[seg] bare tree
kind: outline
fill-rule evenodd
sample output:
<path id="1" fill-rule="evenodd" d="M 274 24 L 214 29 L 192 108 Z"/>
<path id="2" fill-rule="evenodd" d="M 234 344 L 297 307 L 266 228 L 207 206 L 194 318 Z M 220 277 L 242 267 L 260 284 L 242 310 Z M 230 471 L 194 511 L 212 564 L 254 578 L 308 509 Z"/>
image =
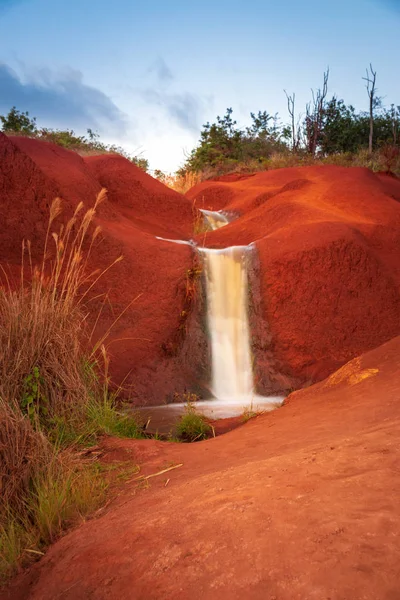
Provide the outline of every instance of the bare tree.
<path id="1" fill-rule="evenodd" d="M 370 112 L 370 122 L 369 145 L 369 152 L 372 153 L 373 147 L 373 141 L 374 119 L 374 111 L 376 100 L 376 79 L 377 73 L 373 69 L 371 62 L 369 68 L 366 69 L 366 77 L 362 78 L 367 82 L 366 88 L 368 93 L 369 98 Z"/>
<path id="2" fill-rule="evenodd" d="M 289 96 L 285 89 L 284 91 L 285 95 L 286 95 L 289 115 L 291 119 L 291 129 L 292 145 L 292 149 L 295 153 L 299 147 L 300 140 L 299 121 L 296 128 L 295 115 L 295 92 L 293 95 Z"/>
<path id="3" fill-rule="evenodd" d="M 322 89 L 318 89 L 316 93 L 312 89 L 312 102 L 308 103 L 306 107 L 305 130 L 307 148 L 310 153 L 315 156 L 319 140 L 322 132 L 324 113 L 325 102 L 328 90 L 329 68 L 324 72 Z"/>
<path id="4" fill-rule="evenodd" d="M 393 144 L 397 146 L 398 131 L 399 127 L 400 107 L 400 106 L 396 106 L 392 103 L 390 113 L 392 121 L 392 132 Z"/>

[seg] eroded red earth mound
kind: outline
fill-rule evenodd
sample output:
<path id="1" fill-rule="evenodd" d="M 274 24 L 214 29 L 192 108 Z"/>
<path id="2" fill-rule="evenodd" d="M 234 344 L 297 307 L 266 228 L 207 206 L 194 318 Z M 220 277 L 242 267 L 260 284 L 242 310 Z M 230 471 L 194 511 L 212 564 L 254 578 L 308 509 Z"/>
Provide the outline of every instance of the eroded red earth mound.
<path id="1" fill-rule="evenodd" d="M 110 155 L 85 158 L 52 144 L 27 138 L 7 137 L 0 133 L 0 178 L 2 226 L 0 232 L 1 265 L 8 265 L 12 276 L 17 277 L 21 259 L 21 244 L 23 239 L 31 239 L 34 258 L 41 256 L 51 203 L 57 195 L 63 199 L 65 219 L 69 217 L 81 200 L 90 209 L 102 187 L 108 188 L 108 199 L 98 210 L 97 223 L 102 227 L 102 235 L 92 253 L 91 268 L 105 269 L 122 254 L 124 259 L 108 271 L 93 295 L 98 297 L 90 302 L 91 323 L 95 322 L 101 309 L 96 334 L 102 336 L 118 318 L 107 341 L 111 360 L 111 370 L 115 382 L 124 385 L 127 395 L 143 405 L 147 402 L 161 403 L 195 377 L 191 365 L 176 356 L 180 341 L 181 314 L 186 305 L 186 291 L 187 271 L 193 267 L 193 251 L 187 246 L 160 241 L 156 236 L 177 239 L 190 237 L 193 229 L 193 215 L 190 201 L 158 182 L 122 157 Z"/>
<path id="2" fill-rule="evenodd" d="M 255 243 L 255 254 L 251 276 L 253 299 L 253 342 L 260 392 L 276 391 L 287 382 L 289 386 L 323 378 L 349 359 L 384 342 L 400 333 L 400 180 L 383 175 L 376 175 L 366 169 L 331 167 L 292 168 L 260 173 L 231 181 L 224 178 L 196 186 L 186 194 L 200 208 L 225 211 L 238 217 L 225 227 L 214 232 L 197 236 L 199 243 L 215 248 Z"/>
<path id="3" fill-rule="evenodd" d="M 251 274 L 251 318 L 259 388 L 276 389 L 331 375 L 316 385 L 292 394 L 281 409 L 257 418 L 223 436 L 192 445 L 104 439 L 104 461 L 130 460 L 139 463 L 145 476 L 179 464 L 183 465 L 150 479 L 148 489 L 134 480 L 122 484 L 121 494 L 99 514 L 58 541 L 42 559 L 0 596 L 15 600 L 71 600 L 132 598 L 143 600 L 219 598 L 261 600 L 304 600 L 310 598 L 337 600 L 397 600 L 399 595 L 400 525 L 398 516 L 400 423 L 398 402 L 400 337 L 356 358 L 352 358 L 396 335 L 400 329 L 400 266 L 399 261 L 400 185 L 397 180 L 363 170 L 330 167 L 290 169 L 205 183 L 190 191 L 188 200 L 161 185 L 119 156 L 83 158 L 50 144 L 0 135 L 0 183 L 3 225 L 0 231 L 1 262 L 10 264 L 11 278 L 19 270 L 21 239 L 30 239 L 39 257 L 46 229 L 49 205 L 56 195 L 63 197 L 67 217 L 81 200 L 90 207 L 103 185 L 109 189 L 108 198 L 96 217 L 103 236 L 93 255 L 92 267 L 105 268 L 122 253 L 125 259 L 110 270 L 103 284 L 110 301 L 103 310 L 98 333 L 104 332 L 121 312 L 136 298 L 114 328 L 110 347 L 114 377 L 134 384 L 137 401 L 162 402 L 167 394 L 193 380 L 199 322 L 181 320 L 186 310 L 194 254 L 189 246 L 160 241 L 156 236 L 189 239 L 193 231 L 192 205 L 234 214 L 239 218 L 221 230 L 197 237 L 198 242 L 213 247 L 255 243 Z M 92 321 L 99 305 L 93 300 Z"/>
<path id="4" fill-rule="evenodd" d="M 108 189 L 108 199 L 98 210 L 97 221 L 103 232 L 92 255 L 92 268 L 106 269 L 120 254 L 125 259 L 113 267 L 101 281 L 90 307 L 92 324 L 101 310 L 95 333 L 100 336 L 113 325 L 108 342 L 113 380 L 119 385 L 122 381 L 129 397 L 139 404 L 159 404 L 186 390 L 206 392 L 209 380 L 209 354 L 204 325 L 204 296 L 196 299 L 196 254 L 190 246 L 163 241 L 156 238 L 188 240 L 193 236 L 193 207 L 226 211 L 237 219 L 218 231 L 197 236 L 197 243 L 212 247 L 255 243 L 250 272 L 252 344 L 255 358 L 256 384 L 260 393 L 279 393 L 322 378 L 353 357 L 400 333 L 400 181 L 384 175 L 375 175 L 365 169 L 330 167 L 291 168 L 251 175 L 229 176 L 198 185 L 183 198 L 118 155 L 83 157 L 52 144 L 26 138 L 0 135 L 0 183 L 3 221 L 0 236 L 2 264 L 9 264 L 10 273 L 16 277 L 21 261 L 21 240 L 31 239 L 34 259 L 39 257 L 46 230 L 49 206 L 55 196 L 63 197 L 66 219 L 81 200 L 89 208 L 102 188 Z"/>
<path id="5" fill-rule="evenodd" d="M 100 517 L 85 523 L 56 543 L 41 561 L 13 586 L 6 597 L 13 600 L 71 600 L 131 598 L 137 600 L 188 600 L 224 598 L 235 600 L 304 600 L 308 599 L 353 600 L 397 600 L 399 596 L 400 526 L 398 503 L 400 491 L 399 461 L 400 421 L 399 415 L 400 337 L 350 362 L 319 384 L 292 394 L 282 408 L 252 420 L 241 428 L 218 438 L 194 444 L 172 444 L 148 440 L 142 441 L 106 440 L 105 449 L 107 461 L 131 460 L 140 464 L 144 475 L 156 473 L 172 465 L 183 465 L 150 480 L 148 489 L 131 480 Z"/>

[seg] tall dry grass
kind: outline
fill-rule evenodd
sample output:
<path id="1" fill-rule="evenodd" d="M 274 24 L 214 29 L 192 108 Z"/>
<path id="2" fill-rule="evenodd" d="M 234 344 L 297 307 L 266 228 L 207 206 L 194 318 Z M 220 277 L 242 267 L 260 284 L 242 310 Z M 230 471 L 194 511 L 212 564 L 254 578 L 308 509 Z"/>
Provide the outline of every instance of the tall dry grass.
<path id="1" fill-rule="evenodd" d="M 97 198 L 94 207 L 84 212 L 82 202 L 78 205 L 72 218 L 56 232 L 51 233 L 51 227 L 61 212 L 61 202 L 58 198 L 52 203 L 41 264 L 37 267 L 32 264 L 30 244 L 23 243 L 21 275 L 19 284 L 15 290 L 9 282 L 0 290 L 0 397 L 14 403 L 24 401 L 30 417 L 49 421 L 56 418 L 81 419 L 81 409 L 85 407 L 89 394 L 86 363 L 83 357 L 83 347 L 88 345 L 90 334 L 88 330 L 85 300 L 92 286 L 105 274 L 88 270 L 88 263 L 93 245 L 101 230 L 92 224 L 97 209 L 106 196 L 104 189 Z M 92 351 L 90 358 L 97 360 Z M 119 257 L 113 263 L 118 262 L 123 257 Z"/>
<path id="2" fill-rule="evenodd" d="M 188 171 L 183 174 L 179 174 L 171 175 L 166 176 L 163 182 L 169 187 L 173 189 L 179 193 L 184 194 L 190 189 L 201 182 L 203 179 L 203 174 L 200 172 L 192 172 Z"/>
<path id="3" fill-rule="evenodd" d="M 102 272 L 89 269 L 90 254 L 101 230 L 94 223 L 97 208 L 107 195 L 104 189 L 97 198 L 94 206 L 85 211 L 82 203 L 78 205 L 71 219 L 56 232 L 51 231 L 61 213 L 61 202 L 58 198 L 52 203 L 42 257 L 38 265 L 33 264 L 30 243 L 23 243 L 20 280 L 16 286 L 9 280 L 3 267 L 0 294 L 0 576 L 9 574 L 29 556 L 38 555 L 42 547 L 54 540 L 68 523 L 92 510 L 104 497 L 104 483 L 80 460 L 76 460 L 73 450 L 78 444 L 93 442 L 98 434 L 106 433 L 137 438 L 141 432 L 134 418 L 119 413 L 115 396 L 109 393 L 108 361 L 103 338 L 94 342 L 87 321 L 88 311 L 86 302 L 95 285 L 115 263 L 121 261 L 120 256 Z"/>
<path id="4" fill-rule="evenodd" d="M 13 406 L 0 397 L 0 455 L 1 459 L 0 468 L 0 495 L 3 506 L 21 510 L 24 499 L 29 491 L 29 486 L 33 476 L 43 465 L 47 463 L 51 455 L 51 447 L 45 436 L 40 432 L 35 431 L 29 419 L 24 416 L 17 405 Z"/>

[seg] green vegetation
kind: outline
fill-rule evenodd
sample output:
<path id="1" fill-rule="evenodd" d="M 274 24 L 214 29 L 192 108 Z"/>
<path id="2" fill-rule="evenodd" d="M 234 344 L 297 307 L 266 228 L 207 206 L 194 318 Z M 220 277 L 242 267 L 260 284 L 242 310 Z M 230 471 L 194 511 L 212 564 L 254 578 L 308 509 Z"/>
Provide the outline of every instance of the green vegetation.
<path id="1" fill-rule="evenodd" d="M 184 170 L 193 171 L 202 171 L 207 168 L 220 168 L 223 164 L 225 169 L 232 169 L 239 164 L 254 161 L 261 162 L 270 156 L 273 151 L 284 151 L 286 147 L 277 118 L 270 115 L 266 112 L 260 112 L 256 115 L 251 112 L 252 125 L 245 129 L 239 129 L 236 122 L 232 117 L 232 108 L 228 108 L 225 117 L 217 117 L 217 122 L 212 124 L 206 123 L 203 128 L 198 147 L 193 150 L 186 163 Z"/>
<path id="2" fill-rule="evenodd" d="M 102 274 L 97 272 L 90 273 L 87 266 L 91 248 L 100 230 L 92 225 L 96 210 L 106 195 L 104 190 L 99 196 L 94 207 L 85 212 L 81 203 L 69 222 L 56 233 L 50 232 L 61 211 L 60 200 L 52 203 L 41 265 L 34 267 L 30 246 L 24 243 L 20 285 L 10 286 L 3 269 L 3 286 L 0 291 L 0 486 L 2 501 L 0 508 L 0 578 L 7 577 L 30 558 L 37 556 L 70 524 L 90 513 L 103 501 L 106 489 L 104 478 L 99 477 L 91 462 L 83 460 L 75 450 L 95 443 L 99 435 L 108 434 L 126 437 L 141 437 L 141 428 L 135 416 L 121 413 L 115 394 L 110 393 L 107 353 L 104 346 L 105 338 L 92 342 L 88 330 L 85 299 Z"/>
<path id="3" fill-rule="evenodd" d="M 30 118 L 28 112 L 21 112 L 13 106 L 7 115 L 0 115 L 0 122 L 3 124 L 1 130 L 8 135 L 12 134 L 23 135 L 54 143 L 64 148 L 69 149 L 81 154 L 100 154 L 105 153 L 118 154 L 126 158 L 145 171 L 147 171 L 149 166 L 147 160 L 137 156 L 133 156 L 128 153 L 121 147 L 114 145 L 107 145 L 100 141 L 99 135 L 91 129 L 87 129 L 87 136 L 79 136 L 72 130 L 56 130 L 37 127 L 36 118 Z"/>
<path id="4" fill-rule="evenodd" d="M 0 120 L 2 124 L 2 130 L 7 131 L 29 135 L 30 134 L 36 134 L 37 130 L 36 122 L 36 118 L 29 118 L 29 112 L 24 113 L 17 110 L 16 107 L 12 107 L 7 115 L 0 115 Z"/>
<path id="5" fill-rule="evenodd" d="M 190 442 L 199 441 L 210 437 L 212 430 L 211 426 L 207 422 L 204 416 L 198 413 L 193 402 L 187 402 L 184 413 L 180 418 L 176 426 L 175 436 L 181 441 Z"/>
<path id="6" fill-rule="evenodd" d="M 113 394 L 108 394 L 100 401 L 95 398 L 88 404 L 87 411 L 88 421 L 96 435 L 101 434 L 105 434 L 125 438 L 138 438 L 142 437 L 142 427 L 139 417 L 132 413 L 122 413 L 118 406 L 117 400 Z"/>
<path id="7" fill-rule="evenodd" d="M 254 410 L 252 405 L 248 405 L 250 406 L 244 408 L 242 415 L 242 419 L 243 423 L 245 423 L 251 419 L 256 417 L 261 413 Z"/>
<path id="8" fill-rule="evenodd" d="M 286 94 L 290 121 L 287 125 L 282 122 L 277 114 L 271 115 L 266 110 L 250 114 L 251 125 L 241 129 L 233 118 L 232 108 L 228 108 L 224 117 L 217 116 L 216 123 L 205 123 L 197 147 L 192 151 L 183 167 L 172 181 L 166 180 L 167 184 L 176 189 L 187 188 L 186 183 L 191 174 L 197 174 L 197 181 L 231 172 L 247 172 L 299 165 L 322 164 L 334 164 L 346 166 L 363 166 L 376 170 L 392 171 L 400 174 L 400 107 L 393 104 L 389 107 L 384 106 L 381 98 L 376 95 L 376 75 L 371 66 L 365 78 L 370 108 L 368 112 L 357 112 L 353 106 L 334 96 L 328 100 L 328 86 L 329 70 L 324 74 L 323 87 L 312 92 L 312 98 L 302 115 L 297 114 L 294 95 Z"/>

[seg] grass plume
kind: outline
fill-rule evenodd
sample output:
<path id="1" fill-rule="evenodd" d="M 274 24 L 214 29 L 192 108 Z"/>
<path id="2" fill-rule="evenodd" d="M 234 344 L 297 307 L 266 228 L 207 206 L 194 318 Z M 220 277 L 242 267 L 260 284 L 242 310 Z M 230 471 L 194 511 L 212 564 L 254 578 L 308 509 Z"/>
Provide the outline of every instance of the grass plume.
<path id="1" fill-rule="evenodd" d="M 9 281 L 4 267 L 0 292 L 0 578 L 10 575 L 30 557 L 39 556 L 45 546 L 55 540 L 64 528 L 92 511 L 104 499 L 105 487 L 104 480 L 74 452 L 78 445 L 93 443 L 99 435 L 108 434 L 130 437 L 140 437 L 141 431 L 134 417 L 120 412 L 116 395 L 110 393 L 109 366 L 103 338 L 93 343 L 87 322 L 88 316 L 87 301 L 93 288 L 109 269 L 123 257 L 118 258 L 102 272 L 90 269 L 90 254 L 101 230 L 95 225 L 96 209 L 106 198 L 106 191 L 102 189 L 93 207 L 85 211 L 82 203 L 78 204 L 70 220 L 53 231 L 63 210 L 59 197 L 52 202 L 41 260 L 34 266 L 30 242 L 24 242 L 22 248 L 22 264 L 18 284 Z"/>

